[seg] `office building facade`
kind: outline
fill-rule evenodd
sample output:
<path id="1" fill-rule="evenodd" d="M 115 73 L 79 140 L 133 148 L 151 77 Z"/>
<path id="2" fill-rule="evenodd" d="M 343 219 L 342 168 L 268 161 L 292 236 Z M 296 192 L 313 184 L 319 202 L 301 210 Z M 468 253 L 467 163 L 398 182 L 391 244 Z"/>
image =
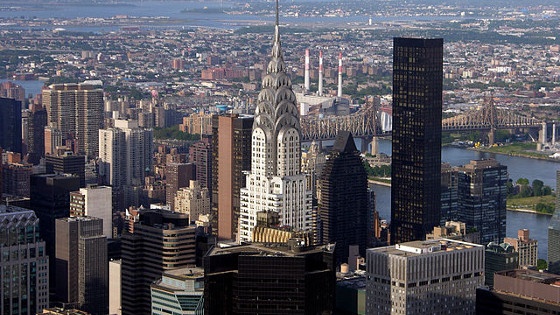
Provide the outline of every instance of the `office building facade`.
<path id="1" fill-rule="evenodd" d="M 103 235 L 109 239 L 113 237 L 112 218 L 113 213 L 112 208 L 112 188 L 108 186 L 89 185 L 88 187 L 70 193 L 70 216 L 73 217 L 86 217 L 84 216 L 99 218 L 103 220 Z"/>
<path id="2" fill-rule="evenodd" d="M 50 174 L 57 173 L 62 173 L 74 175 L 80 178 L 80 187 L 85 187 L 85 161 L 86 157 L 83 155 L 75 155 L 70 152 L 66 151 L 67 152 L 57 152 L 53 154 L 49 154 L 45 156 L 46 172 Z"/>
<path id="3" fill-rule="evenodd" d="M 202 137 L 201 141 L 198 142 L 189 147 L 189 162 L 195 164 L 196 168 L 196 179 L 202 187 L 207 187 L 209 192 L 212 192 L 212 135 L 201 135 Z M 211 119 L 210 121 L 210 127 L 211 125 Z"/>
<path id="4" fill-rule="evenodd" d="M 270 246 L 255 244 L 223 248 L 213 247 L 204 258 L 205 279 L 204 290 L 205 314 L 333 314 L 335 298 L 335 270 L 333 258 L 334 245 L 308 248 L 299 246 L 299 241 L 295 239 L 287 245 L 277 245 Z"/>
<path id="5" fill-rule="evenodd" d="M 475 229 L 480 232 L 482 245 L 492 242 L 502 243 L 506 234 L 506 209 L 507 189 L 506 184 L 508 180 L 507 166 L 500 164 L 493 159 L 487 159 L 485 160 L 475 160 L 462 167 L 458 168 L 458 220 L 462 222 L 466 223 L 468 229 Z"/>
<path id="6" fill-rule="evenodd" d="M 396 244 L 409 241 L 420 240 L 436 226 L 440 224 L 441 198 L 441 137 L 443 62 L 443 39 L 393 38 L 393 113 L 391 211 L 391 243 Z"/>
<path id="7" fill-rule="evenodd" d="M 10 151 L 18 153 L 22 153 L 22 105 L 21 101 L 9 98 L 0 97 L 0 147 L 5 151 Z"/>
<path id="8" fill-rule="evenodd" d="M 204 269 L 191 267 L 172 270 L 164 272 L 161 279 L 155 281 L 151 286 L 151 295 L 152 307 L 151 314 L 156 315 L 165 315 L 169 314 L 180 315 L 204 315 Z"/>
<path id="9" fill-rule="evenodd" d="M 88 217 L 73 217 L 73 218 L 56 219 L 56 295 L 58 302 L 72 304 L 93 315 L 103 315 L 108 314 L 109 296 L 109 277 L 107 251 L 107 239 L 103 234 L 103 219 Z"/>
<path id="10" fill-rule="evenodd" d="M 39 229 L 40 221 L 32 210 L 25 209 L 13 206 L 7 206 L 0 204 L 0 252 L 2 256 L 0 263 L 2 284 L 0 288 L 0 310 L 2 314 L 20 315 L 34 314 L 49 306 L 49 258 L 46 253 L 45 242 L 39 237 Z"/>
<path id="11" fill-rule="evenodd" d="M 367 268 L 366 314 L 475 314 L 476 296 L 476 289 L 484 284 L 484 246 L 445 239 L 408 242 L 387 247 L 367 249 Z"/>
<path id="12" fill-rule="evenodd" d="M 237 238 L 239 221 L 240 205 L 240 189 L 245 186 L 245 179 L 244 171 L 249 171 L 251 167 L 251 133 L 254 120 L 253 116 L 225 115 L 223 116 L 214 116 L 212 120 L 212 198 L 212 213 L 211 217 L 213 232 L 220 240 L 231 240 Z"/>
<path id="13" fill-rule="evenodd" d="M 350 132 L 342 132 L 337 135 L 333 150 L 327 159 L 322 171 L 319 188 L 320 189 L 319 210 L 322 228 L 322 243 L 336 243 L 335 260 L 337 264 L 347 262 L 350 245 L 358 245 L 361 257 L 365 257 L 367 239 L 368 226 L 368 189 L 367 175 L 359 152 L 354 144 L 354 140 Z"/>
<path id="14" fill-rule="evenodd" d="M 518 238 L 505 238 L 504 242 L 512 245 L 519 254 L 519 267 L 537 267 L 538 241 L 535 239 L 530 239 L 530 233 L 528 229 L 522 229 L 518 231 Z"/>
<path id="15" fill-rule="evenodd" d="M 150 286 L 152 282 L 160 278 L 163 272 L 183 267 L 195 265 L 195 227 L 189 226 L 187 215 L 173 212 L 151 210 L 139 213 L 138 221 L 133 223 L 133 232 L 124 233 L 122 237 L 121 288 L 122 315 L 151 314 L 151 297 Z"/>
<path id="16" fill-rule="evenodd" d="M 486 246 L 485 255 L 485 285 L 493 288 L 494 282 L 494 274 L 499 271 L 510 270 L 519 268 L 519 253 L 515 249 L 513 245 L 506 243 L 499 244 L 491 242 Z"/>
<path id="17" fill-rule="evenodd" d="M 196 168 L 195 164 L 191 163 L 168 163 L 165 168 L 166 184 L 166 203 L 170 206 L 171 211 L 175 211 L 175 196 L 178 190 L 184 187 L 188 187 L 191 180 L 196 180 Z"/>

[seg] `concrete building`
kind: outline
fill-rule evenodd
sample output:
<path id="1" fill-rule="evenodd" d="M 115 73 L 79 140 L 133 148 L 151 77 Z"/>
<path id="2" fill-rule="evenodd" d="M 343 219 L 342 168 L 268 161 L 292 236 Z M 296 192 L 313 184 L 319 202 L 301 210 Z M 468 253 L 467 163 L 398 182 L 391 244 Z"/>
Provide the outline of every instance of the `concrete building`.
<path id="1" fill-rule="evenodd" d="M 287 244 L 275 244 L 271 245 L 255 244 L 220 248 L 216 246 L 211 249 L 204 258 L 205 276 L 204 296 L 205 314 L 260 314 L 264 313 L 275 314 L 333 314 L 335 299 L 335 269 L 333 259 L 333 253 L 334 245 L 315 247 L 301 246 L 299 239 L 293 239 Z"/>
<path id="2" fill-rule="evenodd" d="M 108 186 L 89 185 L 88 187 L 70 193 L 70 217 L 82 217 L 87 216 L 103 219 L 103 235 L 109 239 L 113 237 L 112 218 L 113 211 L 112 210 L 112 188 Z"/>
<path id="3" fill-rule="evenodd" d="M 307 189 L 307 176 L 301 173 L 301 134 L 298 110 L 290 79 L 286 73 L 286 68 L 281 47 L 278 20 L 276 20 L 275 31 L 271 59 L 267 68 L 267 74 L 262 81 L 262 90 L 258 96 L 251 140 L 251 169 L 246 178 L 246 185 L 241 190 L 241 202 L 239 224 L 239 241 L 251 241 L 253 228 L 257 225 L 257 213 L 272 211 L 279 213 L 280 224 L 288 226 L 295 230 L 308 231 L 312 230 L 312 191 Z"/>
<path id="4" fill-rule="evenodd" d="M 391 244 L 424 239 L 426 234 L 440 224 L 441 208 L 441 134 L 443 74 L 443 39 L 399 38 L 394 38 L 393 49 L 393 112 L 392 153 L 391 218 Z"/>
<path id="5" fill-rule="evenodd" d="M 153 138 L 153 131 L 150 129 L 139 128 L 136 121 L 128 120 L 115 120 L 113 128 L 99 130 L 99 174 L 103 184 L 112 186 L 115 192 L 121 194 L 123 199 L 123 207 L 127 207 L 131 205 L 137 205 L 139 188 L 144 185 L 145 178 L 146 174 L 152 170 Z"/>
<path id="6" fill-rule="evenodd" d="M 480 244 L 480 232 L 467 232 L 466 224 L 462 222 L 452 221 L 446 221 L 443 226 L 434 227 L 433 232 L 426 235 L 426 239 L 429 240 L 444 238 L 463 241 L 467 242 L 472 243 Z"/>
<path id="7" fill-rule="evenodd" d="M 212 123 L 212 199 L 212 227 L 219 240 L 237 240 L 240 208 L 240 189 L 245 186 L 245 179 L 244 171 L 249 171 L 251 167 L 251 134 L 254 117 L 250 116 L 228 115 L 230 116 L 214 116 Z"/>
<path id="8" fill-rule="evenodd" d="M 189 186 L 190 181 L 196 179 L 196 166 L 192 163 L 169 163 L 165 166 L 166 186 L 166 203 L 169 204 L 172 211 L 176 211 L 175 208 L 175 198 L 177 191 L 181 188 Z"/>
<path id="9" fill-rule="evenodd" d="M 198 220 L 199 216 L 210 214 L 210 195 L 207 188 L 202 188 L 198 181 L 191 180 L 188 188 L 182 188 L 177 191 L 175 198 L 175 212 L 184 213 L 189 216 L 189 221 L 192 222 Z"/>
<path id="10" fill-rule="evenodd" d="M 110 260 L 109 263 L 109 315 L 121 315 L 121 260 Z"/>
<path id="11" fill-rule="evenodd" d="M 475 314 L 475 297 L 476 289 L 484 284 L 484 246 L 470 243 L 445 239 L 425 241 L 413 241 L 386 247 L 367 249 L 367 279 L 366 314 Z"/>
<path id="12" fill-rule="evenodd" d="M 319 198 L 317 188 L 319 179 L 322 172 L 323 167 L 326 162 L 327 155 L 322 149 L 314 140 L 307 151 L 302 152 L 302 173 L 304 173 L 308 176 L 307 185 L 307 189 L 313 191 L 313 197 L 317 199 Z"/>
<path id="13" fill-rule="evenodd" d="M 447 221 L 454 221 L 458 220 L 458 172 L 456 167 L 452 167 L 449 163 L 443 163 L 441 166 L 441 214 L 440 225 L 445 225 Z"/>
<path id="14" fill-rule="evenodd" d="M 510 270 L 495 273 L 494 288 L 492 291 L 483 288 L 477 289 L 477 314 L 493 315 L 504 314 L 558 314 L 560 311 L 560 276 L 531 270 Z"/>
<path id="15" fill-rule="evenodd" d="M 513 245 L 515 249 L 519 254 L 519 267 L 532 267 L 537 266 L 538 242 L 536 239 L 530 239 L 528 229 L 518 230 L 518 238 L 505 238 L 503 242 Z"/>
<path id="16" fill-rule="evenodd" d="M 458 168 L 458 197 L 459 203 L 457 219 L 462 222 L 466 223 L 468 229 L 475 229 L 480 232 L 481 242 L 484 244 L 494 241 L 500 243 L 503 241 L 506 234 L 506 205 L 507 191 L 506 184 L 508 180 L 507 166 L 500 164 L 493 159 L 487 159 L 472 161 L 463 167 Z"/>
<path id="17" fill-rule="evenodd" d="M 56 295 L 57 301 L 75 305 L 79 308 L 93 315 L 103 315 L 108 314 L 109 296 L 109 279 L 107 249 L 107 239 L 103 234 L 103 223 L 102 219 L 90 217 L 79 217 L 75 218 L 56 219 Z"/>
<path id="18" fill-rule="evenodd" d="M 198 142 L 189 147 L 189 162 L 195 164 L 196 168 L 196 180 L 200 183 L 201 187 L 206 187 L 211 194 L 212 190 L 212 135 L 202 135 L 201 141 Z M 211 126 L 211 120 L 210 123 Z"/>
<path id="19" fill-rule="evenodd" d="M 37 313 L 49 306 L 49 258 L 46 252 L 45 243 L 39 236 L 39 226 L 40 222 L 33 211 L 13 206 L 7 206 L 0 204 L 0 228 L 2 234 L 0 238 L 0 251 L 2 255 L 0 266 L 2 273 L 2 286 L 0 286 L 0 297 L 2 301 L 0 308 L 2 314 L 24 315 Z"/>
<path id="20" fill-rule="evenodd" d="M 519 254 L 511 244 L 506 243 L 498 244 L 492 242 L 487 245 L 485 252 L 485 285 L 493 288 L 494 282 L 494 276 L 495 272 L 515 269 L 519 268 Z"/>
<path id="21" fill-rule="evenodd" d="M 80 153 L 87 155 L 89 157 L 97 157 L 99 147 L 98 143 L 99 135 L 98 131 L 103 127 L 103 112 L 104 108 L 103 97 L 103 90 L 87 84 L 55 84 L 46 89 L 42 93 L 43 105 L 47 111 L 48 119 L 48 125 L 60 131 L 65 139 L 73 137 L 77 140 Z"/>
<path id="22" fill-rule="evenodd" d="M 32 175 L 33 171 L 32 165 L 21 160 L 21 155 L 18 153 L 6 152 L 2 154 L 12 156 L 8 158 L 7 163 L 0 162 L 2 164 L 2 172 L 0 175 L 0 179 L 1 185 L 0 189 L 4 194 L 19 197 L 30 197 L 30 176 Z"/>
<path id="23" fill-rule="evenodd" d="M 189 267 L 165 271 L 160 279 L 155 281 L 151 286 L 152 315 L 165 315 L 169 314 L 180 315 L 187 315 L 189 314 L 200 315 L 204 314 L 204 270 L 200 268 Z"/>
<path id="24" fill-rule="evenodd" d="M 184 214 L 160 210 L 147 210 L 140 213 L 136 222 L 134 222 L 132 232 L 124 233 L 122 240 L 121 290 L 122 314 L 126 315 L 149 314 L 151 310 L 151 297 L 150 286 L 152 282 L 160 278 L 163 272 L 170 270 L 195 265 L 195 227 L 189 225 L 188 216 Z"/>
<path id="25" fill-rule="evenodd" d="M 65 143 L 62 132 L 56 128 L 48 125 L 44 129 L 44 150 L 45 154 L 55 154 L 58 147 L 63 146 Z"/>
<path id="26" fill-rule="evenodd" d="M 22 153 L 22 105 L 21 101 L 9 98 L 0 97 L 0 146 L 5 150 L 18 153 Z"/>

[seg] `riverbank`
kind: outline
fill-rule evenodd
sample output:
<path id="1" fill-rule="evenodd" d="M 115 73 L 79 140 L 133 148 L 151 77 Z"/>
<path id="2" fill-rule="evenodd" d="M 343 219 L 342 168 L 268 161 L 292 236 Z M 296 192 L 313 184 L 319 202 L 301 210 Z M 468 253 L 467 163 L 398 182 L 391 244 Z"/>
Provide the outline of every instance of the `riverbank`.
<path id="1" fill-rule="evenodd" d="M 465 149 L 474 151 L 490 153 L 510 156 L 528 158 L 548 161 L 555 162 L 560 162 L 560 159 L 551 158 L 547 153 L 541 153 L 536 151 L 536 143 L 516 143 L 507 145 L 492 147 L 469 147 Z"/>
<path id="2" fill-rule="evenodd" d="M 391 187 L 391 182 L 390 178 L 386 178 L 370 177 L 369 179 L 368 177 L 368 182 L 371 183 L 378 185 L 387 187 Z"/>
<path id="3" fill-rule="evenodd" d="M 509 208 L 507 208 L 507 211 L 515 212 L 528 213 L 532 214 L 543 215 L 551 216 L 554 214 L 550 213 L 538 212 L 539 211 L 528 209 L 527 209 Z"/>

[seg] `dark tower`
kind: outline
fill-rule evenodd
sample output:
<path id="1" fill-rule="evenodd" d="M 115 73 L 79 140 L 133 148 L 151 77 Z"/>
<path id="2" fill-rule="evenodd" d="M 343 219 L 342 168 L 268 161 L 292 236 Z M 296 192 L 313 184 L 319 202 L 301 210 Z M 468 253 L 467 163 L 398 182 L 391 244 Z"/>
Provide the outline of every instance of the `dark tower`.
<path id="1" fill-rule="evenodd" d="M 359 152 L 356 148 L 351 132 L 340 132 L 335 141 L 334 149 L 325 164 L 320 179 L 320 190 L 319 211 L 322 224 L 322 240 L 324 244 L 331 243 L 336 243 L 335 260 L 338 265 L 347 261 L 350 245 L 359 245 L 360 255 L 365 258 L 368 224 L 368 208 L 367 175 Z"/>
<path id="2" fill-rule="evenodd" d="M 440 223 L 441 193 L 441 136 L 443 61 L 443 39 L 428 39 L 394 38 L 393 73 L 393 115 L 392 160 L 391 217 L 391 244 L 424 239 L 426 234 Z"/>
<path id="3" fill-rule="evenodd" d="M 13 99 L 0 97 L 0 147 L 2 147 L 4 151 L 10 151 L 18 153 L 22 153 L 22 105 L 20 101 Z"/>

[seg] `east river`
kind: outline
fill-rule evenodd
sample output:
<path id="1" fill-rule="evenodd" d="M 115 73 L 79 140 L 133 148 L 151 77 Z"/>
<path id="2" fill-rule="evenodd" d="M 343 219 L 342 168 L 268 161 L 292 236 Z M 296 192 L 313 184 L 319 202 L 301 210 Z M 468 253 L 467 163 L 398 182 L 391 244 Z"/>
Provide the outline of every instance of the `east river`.
<path id="1" fill-rule="evenodd" d="M 470 160 L 493 157 L 500 163 L 508 167 L 509 177 L 516 181 L 519 177 L 528 178 L 530 182 L 535 179 L 540 179 L 547 185 L 555 188 L 555 178 L 556 170 L 560 170 L 560 163 L 534 159 L 478 152 L 461 148 L 453 147 L 444 147 L 442 150 L 442 162 L 447 162 L 453 165 L 461 165 L 468 164 Z M 517 237 L 517 230 L 525 228 L 529 229 L 531 238 L 538 239 L 538 257 L 546 260 L 547 244 L 547 233 L 550 216 L 546 215 L 507 211 L 507 220 L 506 233 L 508 237 Z M 390 202 L 391 188 L 386 186 L 372 185 L 376 194 L 376 206 L 382 219 L 390 220 Z M 388 140 L 379 140 L 379 151 L 387 154 L 391 154 L 391 142 Z"/>

